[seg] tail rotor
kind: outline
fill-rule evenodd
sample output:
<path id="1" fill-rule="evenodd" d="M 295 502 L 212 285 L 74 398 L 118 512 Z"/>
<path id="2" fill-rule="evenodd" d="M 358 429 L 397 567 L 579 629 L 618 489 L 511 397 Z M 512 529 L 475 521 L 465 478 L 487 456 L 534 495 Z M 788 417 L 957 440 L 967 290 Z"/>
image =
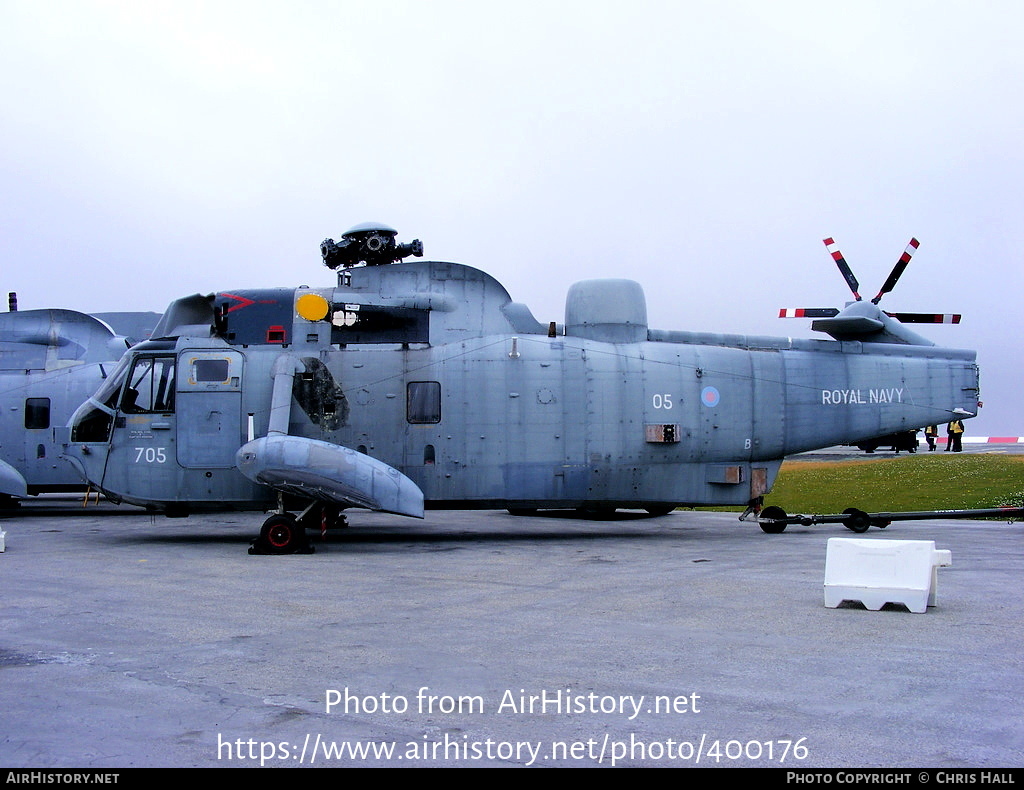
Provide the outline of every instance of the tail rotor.
<path id="1" fill-rule="evenodd" d="M 875 297 L 869 301 L 876 306 L 884 295 L 893 290 L 920 244 L 916 238 L 912 238 Z M 856 302 L 864 301 L 859 292 L 859 282 L 832 237 L 823 240 L 827 250 L 835 262 L 854 297 Z M 961 314 L 935 314 L 896 312 L 886 312 L 887 315 L 903 323 L 933 323 L 960 324 Z M 779 311 L 779 318 L 831 318 L 837 316 L 841 311 L 836 308 L 784 308 Z"/>

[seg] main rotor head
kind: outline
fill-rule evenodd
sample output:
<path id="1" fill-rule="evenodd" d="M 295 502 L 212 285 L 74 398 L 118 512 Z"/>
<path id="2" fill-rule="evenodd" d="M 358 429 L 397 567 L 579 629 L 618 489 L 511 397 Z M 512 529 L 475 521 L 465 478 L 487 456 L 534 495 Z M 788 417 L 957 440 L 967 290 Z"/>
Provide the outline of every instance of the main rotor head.
<path id="1" fill-rule="evenodd" d="M 332 269 L 353 267 L 362 263 L 369 266 L 389 264 L 410 256 L 423 257 L 423 243 L 417 239 L 407 244 L 396 244 L 397 230 L 381 223 L 365 222 L 354 226 L 344 233 L 339 243 L 330 238 L 324 240 L 320 246 L 324 266 Z"/>

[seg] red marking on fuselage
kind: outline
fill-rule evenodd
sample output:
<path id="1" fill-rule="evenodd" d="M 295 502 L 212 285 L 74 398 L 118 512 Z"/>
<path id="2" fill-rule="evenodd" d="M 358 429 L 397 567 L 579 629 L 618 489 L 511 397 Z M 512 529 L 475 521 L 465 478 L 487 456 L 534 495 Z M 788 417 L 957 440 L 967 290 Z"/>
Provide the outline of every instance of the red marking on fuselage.
<path id="1" fill-rule="evenodd" d="M 230 307 L 225 311 L 229 313 L 255 304 L 275 304 L 276 300 L 260 300 L 258 301 L 225 292 L 226 293 L 220 293 L 219 296 L 239 302 L 240 303 Z"/>

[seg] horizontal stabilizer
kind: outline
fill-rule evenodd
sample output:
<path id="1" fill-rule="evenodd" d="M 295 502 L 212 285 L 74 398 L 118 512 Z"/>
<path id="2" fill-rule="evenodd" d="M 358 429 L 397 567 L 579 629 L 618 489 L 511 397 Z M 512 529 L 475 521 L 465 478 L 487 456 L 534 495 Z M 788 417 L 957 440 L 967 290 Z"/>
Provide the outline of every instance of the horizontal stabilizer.
<path id="1" fill-rule="evenodd" d="M 935 344 L 903 326 L 900 322 L 889 316 L 873 303 L 861 301 L 851 303 L 835 317 L 812 320 L 811 327 L 814 331 L 827 333 L 837 340 L 903 344 L 931 346 Z"/>
<path id="2" fill-rule="evenodd" d="M 811 327 L 814 331 L 826 332 L 834 337 L 839 333 L 845 336 L 864 335 L 879 331 L 885 326 L 881 321 L 863 316 L 846 316 L 816 320 L 812 322 Z"/>
<path id="3" fill-rule="evenodd" d="M 346 507 L 356 507 L 420 518 L 424 517 L 424 495 L 416 484 L 397 470 L 378 460 L 346 447 L 296 436 L 284 435 L 270 435 L 249 442 L 241 447 L 236 454 L 236 463 L 240 471 L 249 479 L 278 491 L 303 498 L 329 502 Z"/>

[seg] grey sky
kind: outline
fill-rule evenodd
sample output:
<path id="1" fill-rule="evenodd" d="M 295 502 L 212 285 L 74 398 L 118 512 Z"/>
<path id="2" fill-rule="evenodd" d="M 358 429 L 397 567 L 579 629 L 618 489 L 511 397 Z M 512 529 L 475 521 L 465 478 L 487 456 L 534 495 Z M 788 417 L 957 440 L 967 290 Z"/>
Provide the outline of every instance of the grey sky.
<path id="1" fill-rule="evenodd" d="M 172 298 L 191 293 L 277 285 L 330 285 L 335 276 L 320 264 L 318 242 L 368 219 L 398 227 L 400 240 L 423 239 L 427 258 L 464 262 L 493 274 L 542 321 L 562 320 L 565 290 L 580 278 L 624 275 L 644 285 L 652 327 L 812 337 L 807 321 L 777 319 L 778 307 L 840 305 L 850 297 L 821 240 L 834 235 L 867 295 L 873 295 L 913 235 L 922 245 L 899 285 L 882 304 L 894 310 L 964 313 L 963 325 L 921 330 L 940 344 L 978 349 L 986 407 L 968 434 L 1023 434 L 1021 330 L 1024 55 L 1019 43 L 1024 6 L 1016 2 L 437 2 L 73 2 L 0 0 L 0 164 L 3 180 L 3 291 L 18 290 L 22 307 L 162 310 Z"/>

